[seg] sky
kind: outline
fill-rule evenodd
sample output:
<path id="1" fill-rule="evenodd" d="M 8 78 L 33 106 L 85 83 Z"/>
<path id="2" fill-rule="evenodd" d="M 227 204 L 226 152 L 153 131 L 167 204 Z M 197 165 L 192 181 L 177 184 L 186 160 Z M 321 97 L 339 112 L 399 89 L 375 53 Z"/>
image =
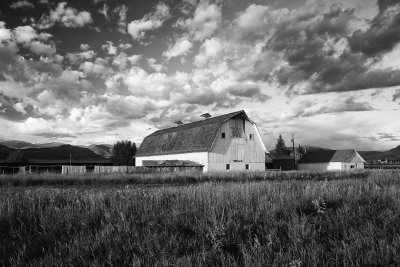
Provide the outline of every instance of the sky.
<path id="1" fill-rule="evenodd" d="M 172 126 L 174 121 L 180 120 L 185 123 L 200 120 L 200 115 L 207 112 L 214 116 L 243 109 L 256 124 L 268 150 L 272 150 L 280 133 L 289 145 L 292 132 L 297 144 L 334 148 L 353 148 L 361 150 L 386 150 L 400 145 L 400 0 L 254 0 L 250 1 L 228 0 L 186 0 L 134 1 L 112 0 L 60 1 L 6 1 L 1 1 L 0 16 L 0 140 L 22 140 L 35 143 L 60 142 L 78 145 L 113 143 L 120 140 L 130 140 L 140 144 L 145 136 L 159 129 Z"/>

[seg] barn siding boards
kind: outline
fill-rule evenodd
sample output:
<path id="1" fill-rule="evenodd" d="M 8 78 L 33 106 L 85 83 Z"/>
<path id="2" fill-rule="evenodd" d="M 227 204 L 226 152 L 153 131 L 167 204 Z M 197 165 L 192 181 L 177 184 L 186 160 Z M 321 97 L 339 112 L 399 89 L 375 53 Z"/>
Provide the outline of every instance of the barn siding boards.
<path id="1" fill-rule="evenodd" d="M 252 163 L 236 162 L 232 162 L 230 163 L 209 163 L 208 167 L 208 171 L 217 171 L 215 172 L 223 171 L 265 171 L 265 163 Z M 226 168 L 226 164 L 230 164 L 230 169 L 228 170 Z M 250 169 L 246 169 L 246 164 L 248 164 Z"/>
<path id="2" fill-rule="evenodd" d="M 307 163 L 299 164 L 298 167 L 299 170 L 318 170 L 322 171 L 331 170 L 341 170 L 342 166 L 340 162 L 330 162 L 328 163 Z"/>
<path id="3" fill-rule="evenodd" d="M 236 120 L 231 120 L 223 124 L 220 129 L 219 134 L 216 139 L 213 147 L 209 153 L 209 164 L 213 166 L 210 170 L 215 170 L 216 167 L 219 170 L 226 170 L 225 165 L 219 163 L 226 164 L 230 163 L 234 166 L 249 164 L 253 164 L 254 166 L 260 166 L 260 163 L 265 170 L 265 152 L 262 141 L 257 137 L 256 126 L 248 121 L 243 119 L 239 124 L 237 118 Z M 244 125 L 244 128 L 240 126 L 239 130 L 232 128 L 232 125 Z M 241 132 L 241 137 L 237 137 L 239 132 Z M 222 133 L 225 133 L 225 138 L 222 138 Z M 242 170 L 245 168 L 239 167 L 237 168 Z M 252 139 L 250 139 L 250 134 L 252 135 Z M 259 167 L 255 168 L 259 170 Z M 234 121 L 234 123 L 230 122 Z"/>

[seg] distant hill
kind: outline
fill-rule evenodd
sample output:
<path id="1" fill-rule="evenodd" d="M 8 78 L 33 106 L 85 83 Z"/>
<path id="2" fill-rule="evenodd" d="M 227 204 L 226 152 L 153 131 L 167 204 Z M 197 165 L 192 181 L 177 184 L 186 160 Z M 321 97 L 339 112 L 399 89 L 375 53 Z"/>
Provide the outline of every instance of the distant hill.
<path id="1" fill-rule="evenodd" d="M 70 155 L 72 162 L 109 162 L 106 158 L 99 155 L 87 148 L 83 148 L 75 146 L 69 145 L 61 145 L 53 147 L 31 148 L 25 148 L 20 150 L 23 154 L 24 159 L 26 159 L 28 163 L 60 163 L 62 162 L 69 163 Z M 4 163 L 6 159 L 13 151 L 17 151 L 17 149 L 10 148 L 4 145 L 0 145 L 0 162 Z"/>
<path id="2" fill-rule="evenodd" d="M 400 146 L 398 146 L 394 148 L 387 151 L 357 151 L 364 159 L 368 161 L 379 160 L 387 159 L 390 160 L 400 160 Z M 333 150 L 331 149 L 318 147 L 305 145 L 304 147 L 306 151 L 311 151 L 322 150 L 326 151 L 329 150 Z M 276 156 L 276 153 L 274 148 L 273 150 L 269 151 L 272 157 Z M 298 148 L 299 147 L 296 147 L 296 152 Z M 291 151 L 290 147 L 288 149 Z"/>
<path id="3" fill-rule="evenodd" d="M 377 160 L 381 160 L 385 159 L 392 160 L 400 160 L 400 146 L 398 146 L 394 148 L 387 151 L 358 151 L 361 156 L 366 160 L 368 161 Z"/>
<path id="4" fill-rule="evenodd" d="M 31 143 L 26 142 L 17 140 L 11 140 L 7 141 L 1 141 L 0 144 L 6 146 L 10 148 L 20 149 L 26 147 L 33 146 L 33 144 Z"/>
<path id="5" fill-rule="evenodd" d="M 333 150 L 331 149 L 318 147 L 306 145 L 304 146 L 303 146 L 306 151 L 313 151 L 322 150 L 326 151 Z"/>
<path id="6" fill-rule="evenodd" d="M 87 148 L 89 149 L 93 152 L 105 158 L 109 158 L 111 155 L 111 153 L 112 145 L 102 144 L 98 145 L 91 145 Z"/>
<path id="7" fill-rule="evenodd" d="M 89 161 L 104 160 L 105 158 L 93 152 L 89 149 L 70 145 L 62 145 L 57 147 L 37 148 L 28 148 L 23 150 L 25 154 L 29 161 L 32 160 L 41 160 L 45 161 L 47 160 L 51 161 L 58 160 L 69 160 L 71 154 L 72 160 L 77 161 Z"/>
<path id="8" fill-rule="evenodd" d="M 9 141 L 4 141 L 0 142 L 0 144 L 6 146 L 10 148 L 20 149 L 33 148 L 38 148 L 57 147 L 65 144 L 61 143 L 55 142 L 39 144 L 35 144 L 23 141 L 15 140 L 11 140 Z"/>

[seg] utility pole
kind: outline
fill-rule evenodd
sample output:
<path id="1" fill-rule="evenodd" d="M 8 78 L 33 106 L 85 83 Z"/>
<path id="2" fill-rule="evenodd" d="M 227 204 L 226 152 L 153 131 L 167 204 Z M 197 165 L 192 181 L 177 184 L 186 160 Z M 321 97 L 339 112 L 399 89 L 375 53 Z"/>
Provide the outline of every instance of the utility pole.
<path id="1" fill-rule="evenodd" d="M 292 132 L 292 137 L 291 142 L 292 140 L 292 145 L 293 161 L 293 168 L 295 171 L 296 167 L 296 157 L 295 150 L 294 139 L 294 135 Z"/>
<path id="2" fill-rule="evenodd" d="M 72 158 L 71 153 L 69 154 L 70 158 L 70 167 L 72 165 L 71 162 L 72 162 Z"/>

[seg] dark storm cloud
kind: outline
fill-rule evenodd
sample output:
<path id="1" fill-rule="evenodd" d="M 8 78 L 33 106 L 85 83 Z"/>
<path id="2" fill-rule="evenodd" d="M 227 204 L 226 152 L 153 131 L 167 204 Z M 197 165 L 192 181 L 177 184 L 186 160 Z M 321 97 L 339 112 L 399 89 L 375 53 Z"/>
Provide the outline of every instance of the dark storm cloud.
<path id="1" fill-rule="evenodd" d="M 347 48 L 347 36 L 351 22 L 356 21 L 353 9 L 344 9 L 340 6 L 334 4 L 328 13 L 321 15 L 314 13 L 304 13 L 278 26 L 277 31 L 270 41 L 268 47 L 282 52 L 289 65 L 281 67 L 275 74 L 278 81 L 284 85 L 289 85 L 292 89 L 301 82 L 308 81 L 310 84 L 305 93 L 334 92 L 360 90 L 369 88 L 388 87 L 400 84 L 400 71 L 389 69 L 373 69 L 372 64 L 377 58 L 371 59 L 366 55 L 354 52 Z"/>
<path id="2" fill-rule="evenodd" d="M 380 12 L 384 11 L 388 8 L 396 5 L 399 4 L 400 1 L 398 0 L 378 0 L 377 3 L 377 4 L 379 8 Z"/>
<path id="3" fill-rule="evenodd" d="M 400 8 L 399 1 L 377 1 L 380 8 L 379 14 L 371 21 L 370 26 L 366 31 L 360 30 L 355 31 L 349 39 L 349 43 L 353 52 L 361 52 L 369 56 L 372 56 L 384 52 L 391 51 L 400 40 Z"/>

